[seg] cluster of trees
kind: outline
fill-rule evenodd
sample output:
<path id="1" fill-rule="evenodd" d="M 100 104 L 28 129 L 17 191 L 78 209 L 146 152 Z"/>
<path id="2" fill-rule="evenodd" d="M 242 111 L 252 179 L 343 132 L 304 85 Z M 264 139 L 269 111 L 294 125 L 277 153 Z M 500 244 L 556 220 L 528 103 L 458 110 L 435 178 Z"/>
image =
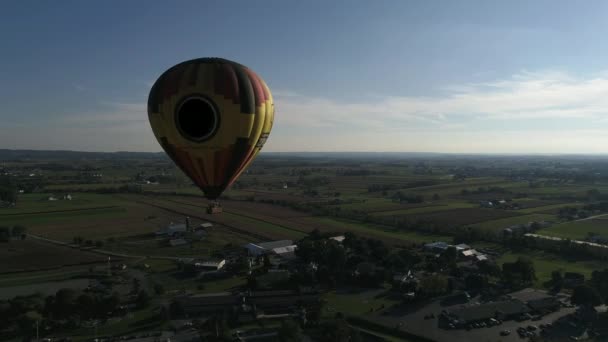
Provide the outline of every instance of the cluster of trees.
<path id="1" fill-rule="evenodd" d="M 44 297 L 37 295 L 25 297 L 18 297 L 5 301 L 0 301 L 0 331 L 13 331 L 16 335 L 27 338 L 34 335 L 36 322 L 40 325 L 40 330 L 46 326 L 51 327 L 52 323 L 61 320 L 65 321 L 69 328 L 76 328 L 81 320 L 107 317 L 108 312 L 116 311 L 121 303 L 118 293 L 107 294 L 97 293 L 85 293 L 66 288 L 58 290 L 55 295 Z"/>
<path id="2" fill-rule="evenodd" d="M 576 219 L 580 219 L 585 218 L 589 216 L 589 212 L 578 207 L 574 207 L 566 206 L 568 207 L 563 207 L 558 209 L 558 217 L 561 219 L 568 220 L 568 221 Z"/>
<path id="3" fill-rule="evenodd" d="M 17 225 L 13 226 L 0 226 L 0 242 L 7 242 L 11 240 L 12 239 L 24 239 L 27 231 L 27 228 L 21 225 Z"/>
<path id="4" fill-rule="evenodd" d="M 0 176 L 0 208 L 3 202 L 9 205 L 14 205 L 17 201 L 17 186 L 11 178 L 7 176 Z"/>
<path id="5" fill-rule="evenodd" d="M 412 203 L 422 203 L 424 202 L 424 198 L 422 195 L 418 194 L 414 194 L 402 193 L 401 191 L 397 191 L 392 195 L 392 199 L 395 201 L 401 202 Z"/>
<path id="6" fill-rule="evenodd" d="M 89 247 L 95 246 L 95 247 L 99 248 L 103 247 L 104 243 L 102 240 L 95 240 L 95 241 L 88 239 L 86 239 L 81 236 L 77 236 L 73 237 L 73 243 L 79 245 L 83 245 Z M 114 238 L 109 238 L 108 240 L 110 242 L 114 242 Z M 109 239 L 113 239 L 111 240 L 109 240 Z"/>
<path id="7" fill-rule="evenodd" d="M 508 285 L 512 287 L 522 287 L 531 285 L 536 279 L 536 275 L 534 265 L 531 259 L 523 257 L 519 257 L 516 261 L 512 262 L 505 262 L 502 267 L 502 271 L 503 281 Z"/>
<path id="8" fill-rule="evenodd" d="M 391 190 L 393 190 L 399 188 L 397 185 L 393 184 L 371 184 L 369 185 L 368 186 L 368 192 L 385 192 Z"/>
<path id="9" fill-rule="evenodd" d="M 295 284 L 322 284 L 331 287 L 341 283 L 366 287 L 373 287 L 392 279 L 392 274 L 397 271 L 402 272 L 416 264 L 422 259 L 410 250 L 395 250 L 391 252 L 387 246 L 380 240 L 361 238 L 351 233 L 345 233 L 345 238 L 341 244 L 316 230 L 297 243 L 296 254 L 301 262 L 292 280 Z"/>
<path id="10" fill-rule="evenodd" d="M 591 278 L 585 284 L 575 287 L 571 299 L 572 303 L 584 306 L 595 306 L 608 303 L 608 268 L 600 271 L 593 271 Z M 557 275 L 552 275 L 557 280 L 561 279 Z"/>
<path id="11" fill-rule="evenodd" d="M 336 172 L 336 176 L 367 176 L 377 174 L 379 173 L 368 169 L 337 169 Z"/>
<path id="12" fill-rule="evenodd" d="M 479 187 L 476 189 L 472 190 L 466 189 L 462 189 L 461 191 L 461 195 L 470 195 L 485 194 L 489 193 L 506 194 L 510 193 L 509 191 L 504 188 L 495 186 L 491 186 L 493 187 Z"/>

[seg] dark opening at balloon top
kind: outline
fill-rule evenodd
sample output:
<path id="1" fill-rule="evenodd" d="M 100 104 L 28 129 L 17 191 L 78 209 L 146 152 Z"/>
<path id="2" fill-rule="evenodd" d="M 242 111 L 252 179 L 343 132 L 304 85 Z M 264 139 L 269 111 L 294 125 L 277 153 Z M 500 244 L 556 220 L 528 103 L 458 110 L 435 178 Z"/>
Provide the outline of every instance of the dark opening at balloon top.
<path id="1" fill-rule="evenodd" d="M 192 180 L 205 194 L 208 199 L 216 199 L 239 177 L 260 151 L 269 135 L 273 125 L 274 105 L 271 93 L 265 82 L 249 68 L 235 62 L 218 58 L 200 58 L 178 64 L 164 72 L 153 85 L 148 100 L 148 114 L 151 127 L 158 141 L 168 155 Z"/>

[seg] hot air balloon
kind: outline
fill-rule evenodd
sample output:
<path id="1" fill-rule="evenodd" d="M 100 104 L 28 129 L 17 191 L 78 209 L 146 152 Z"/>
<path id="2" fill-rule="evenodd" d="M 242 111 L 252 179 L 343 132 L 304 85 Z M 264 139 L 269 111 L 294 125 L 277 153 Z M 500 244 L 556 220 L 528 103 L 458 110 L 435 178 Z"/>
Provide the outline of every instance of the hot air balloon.
<path id="1" fill-rule="evenodd" d="M 269 136 L 273 124 L 274 106 L 271 92 L 262 78 L 245 66 L 229 60 L 218 58 L 200 58 L 183 62 L 172 67 L 163 73 L 151 88 L 148 100 L 148 115 L 150 124 L 159 143 L 167 154 L 180 168 L 203 192 L 207 198 L 214 201 L 239 177 L 260 151 Z M 210 212 L 222 211 L 216 202 L 209 207 Z"/>

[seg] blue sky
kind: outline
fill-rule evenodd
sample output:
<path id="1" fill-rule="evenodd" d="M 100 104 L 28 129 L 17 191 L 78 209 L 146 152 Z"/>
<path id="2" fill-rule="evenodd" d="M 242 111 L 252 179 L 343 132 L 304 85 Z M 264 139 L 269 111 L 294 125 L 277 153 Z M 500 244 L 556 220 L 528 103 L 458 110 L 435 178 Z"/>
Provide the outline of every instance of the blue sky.
<path id="1" fill-rule="evenodd" d="M 271 1 L 3 1 L 0 5 L 0 148 L 65 149 L 95 151 L 161 151 L 148 125 L 145 104 L 150 86 L 163 71 L 182 60 L 207 56 L 228 57 L 252 68 L 266 80 L 275 95 L 277 111 L 274 128 L 265 151 L 384 151 L 554 153 L 608 153 L 608 45 L 605 40 L 608 35 L 608 2 L 602 1 L 294 1 Z"/>

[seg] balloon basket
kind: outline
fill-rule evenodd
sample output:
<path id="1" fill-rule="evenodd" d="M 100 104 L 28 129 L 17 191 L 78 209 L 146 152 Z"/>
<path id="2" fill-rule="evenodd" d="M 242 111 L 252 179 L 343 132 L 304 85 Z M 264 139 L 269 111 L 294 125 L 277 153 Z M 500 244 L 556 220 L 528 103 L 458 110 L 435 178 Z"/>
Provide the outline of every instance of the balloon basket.
<path id="1" fill-rule="evenodd" d="M 217 214 L 222 213 L 223 210 L 221 206 L 217 203 L 211 203 L 207 208 L 207 213 L 210 214 Z"/>

